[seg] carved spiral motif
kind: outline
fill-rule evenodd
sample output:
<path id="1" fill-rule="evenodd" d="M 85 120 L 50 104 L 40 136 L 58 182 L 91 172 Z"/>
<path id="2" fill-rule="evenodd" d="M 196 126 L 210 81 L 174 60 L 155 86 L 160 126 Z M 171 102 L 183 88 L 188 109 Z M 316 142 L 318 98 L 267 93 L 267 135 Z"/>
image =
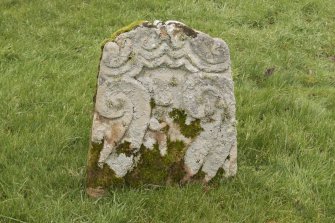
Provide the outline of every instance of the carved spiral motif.
<path id="1" fill-rule="evenodd" d="M 224 41 L 214 38 L 206 38 L 206 36 L 202 36 L 198 38 L 191 41 L 191 48 L 193 52 L 197 54 L 198 57 L 210 64 L 215 64 L 224 63 L 225 61 L 229 61 L 229 50 L 226 43 Z"/>
<path id="2" fill-rule="evenodd" d="M 125 38 L 118 46 L 118 44 L 114 42 L 110 42 L 106 43 L 103 50 L 102 59 L 103 63 L 108 67 L 112 68 L 116 68 L 122 66 L 129 58 L 132 51 L 132 42 L 129 38 Z"/>
<path id="3" fill-rule="evenodd" d="M 216 111 L 224 106 L 223 92 L 221 92 L 220 83 L 218 80 L 213 80 L 209 78 L 203 78 L 199 76 L 192 76 L 186 80 L 183 89 L 183 102 L 185 109 L 192 117 L 200 119 L 207 117 L 211 117 Z"/>
<path id="4" fill-rule="evenodd" d="M 105 82 L 103 85 L 99 86 L 97 93 L 96 109 L 99 114 L 105 118 L 114 119 L 124 117 L 125 113 L 132 114 L 133 107 L 134 107 L 130 99 L 121 91 L 120 91 L 119 87 L 116 82 L 112 83 Z"/>
<path id="5" fill-rule="evenodd" d="M 160 45 L 161 41 L 161 40 L 158 34 L 155 30 L 150 29 L 148 30 L 143 30 L 142 34 L 141 32 L 139 33 L 140 35 L 138 36 L 139 42 L 142 48 L 146 50 L 152 50 L 156 48 Z"/>

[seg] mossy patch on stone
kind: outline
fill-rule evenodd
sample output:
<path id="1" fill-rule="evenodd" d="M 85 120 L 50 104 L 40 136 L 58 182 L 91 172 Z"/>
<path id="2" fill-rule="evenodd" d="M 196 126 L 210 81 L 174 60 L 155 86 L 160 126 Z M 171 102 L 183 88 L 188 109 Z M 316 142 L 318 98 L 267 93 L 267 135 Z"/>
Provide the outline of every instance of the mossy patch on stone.
<path id="1" fill-rule="evenodd" d="M 124 184 L 124 180 L 125 179 L 116 177 L 114 171 L 109 168 L 106 163 L 103 165 L 103 169 L 98 166 L 98 162 L 100 154 L 100 150 L 101 151 L 103 147 L 103 143 L 94 143 L 92 142 L 89 150 L 89 154 L 87 174 L 87 187 L 90 188 L 106 188 L 110 186 L 115 186 L 122 185 Z"/>
<path id="2" fill-rule="evenodd" d="M 169 113 L 169 115 L 173 120 L 175 123 L 179 125 L 181 133 L 186 137 L 190 138 L 194 138 L 199 135 L 202 130 L 203 132 L 203 128 L 201 126 L 200 119 L 197 119 L 191 122 L 190 125 L 187 125 L 186 122 L 187 115 L 184 110 L 174 109 Z"/>
<path id="3" fill-rule="evenodd" d="M 150 102 L 151 109 L 154 109 L 156 107 L 156 103 L 154 99 L 152 98 L 151 97 Z"/>
<path id="4" fill-rule="evenodd" d="M 174 23 L 175 25 L 175 27 L 179 28 L 184 33 L 188 36 L 194 38 L 196 38 L 198 34 L 198 32 L 197 32 L 191 28 L 186 26 L 186 25 L 179 23 Z"/>
<path id="5" fill-rule="evenodd" d="M 142 145 L 139 152 L 141 155 L 140 159 L 136 167 L 131 172 L 127 173 L 125 177 L 121 178 L 116 177 L 114 171 L 105 163 L 101 169 L 98 164 L 100 153 L 103 147 L 103 143 L 92 143 L 89 151 L 89 155 L 87 177 L 87 188 L 102 188 L 106 189 L 110 187 L 119 187 L 125 185 L 133 186 L 135 187 L 148 184 L 158 185 L 175 184 L 179 184 L 186 173 L 184 169 L 184 162 L 183 158 L 186 151 L 186 144 L 182 141 L 171 141 L 168 137 L 167 144 L 167 153 L 164 157 L 160 154 L 159 145 L 155 144 L 153 149 L 149 149 Z M 120 153 L 124 153 L 129 155 L 130 149 L 130 143 L 126 141 L 115 148 Z M 168 131 L 168 126 L 165 130 Z"/>
<path id="6" fill-rule="evenodd" d="M 167 126 L 163 127 L 160 131 L 166 134 L 167 135 L 169 131 L 170 127 L 169 125 L 165 125 Z"/>
<path id="7" fill-rule="evenodd" d="M 126 141 L 118 145 L 115 149 L 116 153 L 118 154 L 123 153 L 127 156 L 131 156 L 133 154 L 133 150 L 130 147 L 130 142 Z"/>
<path id="8" fill-rule="evenodd" d="M 158 144 L 155 144 L 153 149 L 151 150 L 142 145 L 140 151 L 141 156 L 139 161 L 136 167 L 129 173 L 124 177 L 128 185 L 135 186 L 140 186 L 144 184 L 149 184 L 147 183 L 161 185 L 166 177 L 166 173 L 164 163 L 161 158 L 160 153 L 158 148 Z"/>
<path id="9" fill-rule="evenodd" d="M 127 185 L 134 186 L 139 186 L 147 184 L 161 185 L 165 185 L 167 183 L 179 183 L 182 179 L 185 174 L 183 158 L 185 154 L 186 148 L 184 142 L 180 141 L 172 141 L 168 140 L 167 145 L 168 147 L 166 156 L 161 156 L 159 149 L 159 145 L 155 144 L 153 149 L 150 150 L 142 145 L 140 151 L 141 157 L 136 167 L 129 173 L 125 177 Z"/>
<path id="10" fill-rule="evenodd" d="M 113 33 L 112 34 L 108 39 L 104 40 L 102 44 L 101 45 L 102 49 L 107 42 L 111 42 L 115 40 L 117 36 L 118 36 L 123 33 L 130 31 L 134 29 L 138 26 L 142 24 L 148 22 L 144 20 L 138 20 L 140 21 L 136 21 L 131 23 L 130 24 L 119 29 Z"/>
<path id="11" fill-rule="evenodd" d="M 167 154 L 163 157 L 166 163 L 168 164 L 172 162 L 179 161 L 183 158 L 186 150 L 186 146 L 184 142 L 179 140 L 173 141 L 171 141 L 168 137 L 167 142 Z"/>
<path id="12" fill-rule="evenodd" d="M 186 172 L 184 168 L 184 158 L 186 151 L 186 146 L 184 142 L 182 141 L 176 140 L 178 141 L 171 141 L 168 137 L 167 144 L 168 152 L 165 158 L 167 161 L 167 165 L 169 166 L 168 171 L 168 180 L 167 178 L 168 183 L 180 183 L 184 176 L 185 176 Z"/>
<path id="13" fill-rule="evenodd" d="M 203 181 L 205 177 L 206 173 L 201 170 L 199 170 L 196 174 L 192 176 L 192 180 L 195 181 Z"/>

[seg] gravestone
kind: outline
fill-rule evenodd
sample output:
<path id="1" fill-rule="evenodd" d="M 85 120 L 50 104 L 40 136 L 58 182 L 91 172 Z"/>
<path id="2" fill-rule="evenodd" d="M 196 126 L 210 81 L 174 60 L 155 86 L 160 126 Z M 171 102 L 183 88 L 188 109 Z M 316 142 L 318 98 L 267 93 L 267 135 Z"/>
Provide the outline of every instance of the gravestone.
<path id="1" fill-rule="evenodd" d="M 90 147 L 88 156 L 87 193 L 92 196 L 101 196 L 107 187 L 122 185 L 138 186 L 147 184 L 160 185 L 197 181 L 208 182 L 220 172 L 224 172 L 225 176 L 234 176 L 237 170 L 237 152 L 235 110 L 235 100 L 230 65 L 229 49 L 224 41 L 188 27 L 180 22 L 172 21 L 163 22 L 155 21 L 154 23 L 146 22 L 138 22 L 122 29 L 113 34 L 111 39 L 107 40 L 103 47 L 98 76 Z"/>

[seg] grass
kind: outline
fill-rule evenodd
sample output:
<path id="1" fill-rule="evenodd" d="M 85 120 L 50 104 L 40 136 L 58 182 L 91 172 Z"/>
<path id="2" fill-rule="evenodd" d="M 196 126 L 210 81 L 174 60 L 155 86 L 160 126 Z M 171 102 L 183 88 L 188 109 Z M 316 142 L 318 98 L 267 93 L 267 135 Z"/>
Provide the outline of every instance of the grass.
<path id="1" fill-rule="evenodd" d="M 74 1 L 58 0 L 48 1 L 0 0 L 0 222 L 268 222 L 335 222 L 335 151 L 335 5 L 332 0 L 231 1 L 172 1 L 154 0 L 101 2 L 96 0 Z M 110 196 L 96 200 L 89 199 L 85 194 L 85 170 L 91 121 L 92 99 L 95 92 L 96 76 L 100 53 L 100 43 L 121 27 L 140 19 L 179 20 L 199 30 L 224 39 L 230 46 L 237 102 L 239 165 L 238 176 L 222 181 L 220 185 L 206 188 L 196 184 L 180 188 L 170 187 L 156 189 L 150 188 L 111 190 Z"/>

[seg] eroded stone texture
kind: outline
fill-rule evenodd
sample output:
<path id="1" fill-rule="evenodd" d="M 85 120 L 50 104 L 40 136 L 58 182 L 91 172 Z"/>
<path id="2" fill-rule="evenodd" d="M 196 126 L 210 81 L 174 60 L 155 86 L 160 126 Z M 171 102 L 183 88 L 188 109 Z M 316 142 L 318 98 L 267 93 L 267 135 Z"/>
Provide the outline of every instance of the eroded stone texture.
<path id="1" fill-rule="evenodd" d="M 237 156 L 235 118 L 235 101 L 233 91 L 233 83 L 230 68 L 229 50 L 226 43 L 220 39 L 211 37 L 206 34 L 194 30 L 181 23 L 173 21 L 164 22 L 156 21 L 152 24 L 145 22 L 107 42 L 103 48 L 99 72 L 88 165 L 88 188 L 95 193 L 108 186 L 120 184 L 138 185 L 145 184 L 158 184 L 186 182 L 192 180 L 194 176 L 200 177 L 205 182 L 210 181 L 220 169 L 224 170 L 226 176 L 236 175 L 237 167 L 236 160 Z"/>

